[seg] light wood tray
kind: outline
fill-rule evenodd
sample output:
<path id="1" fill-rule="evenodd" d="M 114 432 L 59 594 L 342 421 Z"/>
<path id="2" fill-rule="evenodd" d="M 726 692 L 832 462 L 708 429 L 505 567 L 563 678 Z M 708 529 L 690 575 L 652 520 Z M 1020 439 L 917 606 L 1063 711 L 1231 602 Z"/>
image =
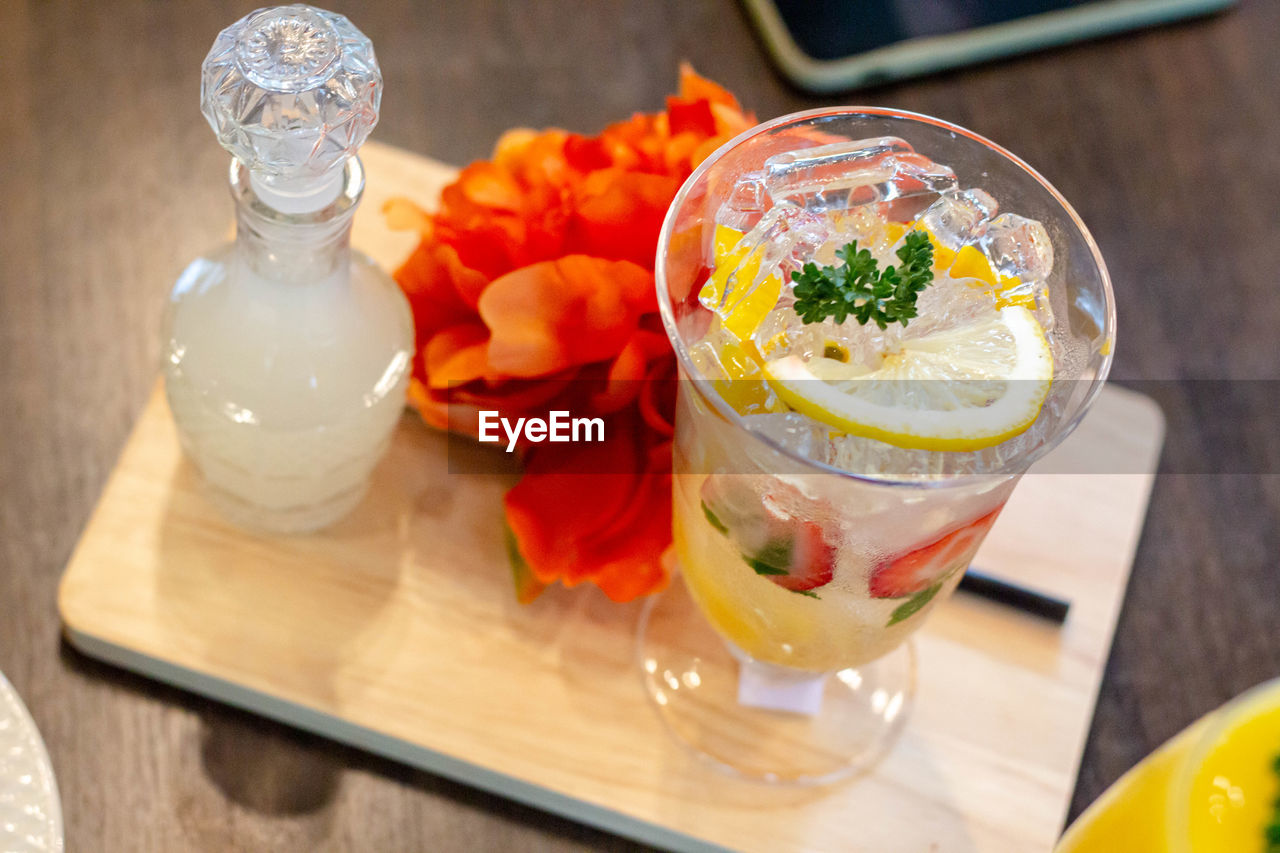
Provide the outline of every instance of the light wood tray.
<path id="1" fill-rule="evenodd" d="M 449 474 L 443 437 L 407 414 L 367 499 L 349 519 L 310 537 L 256 538 L 225 524 L 202 499 L 160 393 L 155 394 L 140 419 L 62 579 L 60 606 L 68 638 L 85 653 L 184 688 L 639 840 L 682 850 L 1045 851 L 1053 845 L 1063 823 L 1152 482 L 1152 474 L 1028 474 L 977 558 L 985 568 L 1072 600 L 1071 615 L 1063 628 L 960 594 L 938 609 L 917 637 L 919 693 L 906 733 L 871 775 L 825 790 L 781 791 L 729 779 L 700 764 L 677 745 L 648 706 L 632 657 L 638 605 L 616 605 L 591 589 L 551 590 L 529 607 L 515 604 L 503 543 L 500 497 L 513 479 L 506 454 L 481 452 L 503 476 Z M 1085 423 L 1048 461 L 1068 471 L 1071 458 L 1125 460 L 1112 470 L 1154 471 L 1164 422 L 1150 399 L 1108 388 Z M 406 256 L 415 238 L 386 232 L 378 212 L 383 198 L 400 193 L 429 202 L 453 170 L 405 152 L 369 144 L 364 150 L 369 188 L 353 241 L 390 267 Z"/>

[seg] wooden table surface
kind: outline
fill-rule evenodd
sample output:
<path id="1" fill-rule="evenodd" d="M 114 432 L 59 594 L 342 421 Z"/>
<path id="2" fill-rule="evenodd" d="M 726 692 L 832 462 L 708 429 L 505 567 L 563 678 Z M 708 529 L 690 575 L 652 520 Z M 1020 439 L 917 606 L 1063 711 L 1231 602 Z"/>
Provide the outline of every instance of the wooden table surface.
<path id="1" fill-rule="evenodd" d="M 588 132 L 635 110 L 659 108 L 682 58 L 732 88 L 762 118 L 832 102 L 892 105 L 947 118 L 996 139 L 1040 169 L 1073 202 L 1098 239 L 1115 281 L 1121 323 L 1114 378 L 1159 395 L 1170 418 L 1170 436 L 1075 795 L 1076 812 L 1147 751 L 1205 711 L 1280 670 L 1280 488 L 1275 386 L 1280 308 L 1280 101 L 1280 3 L 1247 0 L 1225 15 L 831 99 L 811 99 L 789 88 L 770 69 L 735 0 L 550 3 L 455 0 L 427 4 L 330 2 L 373 38 L 387 82 L 378 139 L 458 164 L 484 156 L 505 127 L 558 125 Z M 58 577 L 156 376 L 162 304 L 183 263 L 223 237 L 231 211 L 222 152 L 198 112 L 199 63 L 217 31 L 254 7 L 255 3 L 75 3 L 14 0 L 0 4 L 0 668 L 24 697 L 48 744 L 61 789 L 69 850 L 631 850 L 636 845 L 171 690 L 83 658 L 62 642 L 54 598 Z"/>

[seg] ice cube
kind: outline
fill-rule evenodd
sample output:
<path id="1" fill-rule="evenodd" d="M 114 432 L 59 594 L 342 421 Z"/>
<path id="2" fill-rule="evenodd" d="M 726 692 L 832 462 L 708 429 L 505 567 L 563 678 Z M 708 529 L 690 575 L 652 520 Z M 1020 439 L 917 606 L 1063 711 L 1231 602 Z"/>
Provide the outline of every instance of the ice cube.
<path id="1" fill-rule="evenodd" d="M 778 445 L 800 456 L 820 462 L 826 461 L 829 428 L 799 413 L 787 412 L 747 415 L 742 420 L 750 431 L 766 437 Z"/>
<path id="2" fill-rule="evenodd" d="M 918 317 L 909 321 L 904 334 L 907 338 L 920 338 L 936 332 L 959 327 L 996 316 L 997 308 L 997 298 L 988 282 L 978 278 L 954 277 L 940 272 L 920 294 L 917 300 Z"/>
<path id="3" fill-rule="evenodd" d="M 925 194 L 953 192 L 958 187 L 956 175 L 950 167 L 935 163 L 922 155 L 913 153 L 891 155 L 885 160 L 894 169 L 894 176 L 890 186 L 885 189 L 884 199 L 888 200 Z"/>
<path id="4" fill-rule="evenodd" d="M 766 161 L 766 183 L 770 196 L 775 200 L 783 200 L 815 210 L 839 209 L 882 200 L 877 188 L 892 179 L 895 167 L 887 159 L 885 146 L 877 146 L 849 150 L 848 144 L 842 143 L 778 155 Z"/>
<path id="5" fill-rule="evenodd" d="M 790 274 L 815 256 L 820 247 L 830 239 L 831 227 L 826 217 L 789 203 L 776 203 L 730 250 L 730 256 L 736 259 L 737 267 L 726 271 L 717 270 L 712 277 L 723 285 L 710 291 L 716 298 L 712 304 L 704 300 L 703 304 L 725 317 L 762 283 L 773 276 L 778 276 L 784 284 L 783 293 L 789 293 Z"/>
<path id="6" fill-rule="evenodd" d="M 753 334 L 753 340 L 758 350 L 770 361 L 793 354 L 807 361 L 821 357 L 835 358 L 852 366 L 873 369 L 879 366 L 885 353 L 896 349 L 903 333 L 902 325 L 892 324 L 882 331 L 874 322 L 862 325 L 852 318 L 839 325 L 830 319 L 807 325 L 789 305 L 784 305 L 767 315 Z"/>
<path id="7" fill-rule="evenodd" d="M 979 241 L 993 268 L 1002 276 L 1016 277 L 1025 282 L 1041 282 L 1047 279 L 1052 270 L 1054 259 L 1053 248 L 1047 231 L 1040 222 L 1015 214 L 1005 213 L 993 219 Z"/>
<path id="8" fill-rule="evenodd" d="M 1025 306 L 1032 310 L 1041 328 L 1047 333 L 1051 333 L 1056 327 L 1056 323 L 1047 283 L 1042 280 L 1033 280 L 1027 279 L 1014 286 L 1005 288 L 1000 295 L 1003 304 L 1012 304 Z"/>
<path id="9" fill-rule="evenodd" d="M 765 163 L 765 186 L 773 201 L 785 200 L 812 210 L 841 209 L 874 202 L 887 202 L 904 197 L 952 190 L 956 185 L 954 172 L 918 154 L 903 140 L 893 137 L 836 143 L 788 152 L 769 158 Z"/>
<path id="10" fill-rule="evenodd" d="M 759 276 L 779 274 L 788 282 L 790 272 L 801 267 L 805 262 L 809 261 L 823 244 L 832 238 L 831 224 L 826 217 L 787 203 L 777 203 L 743 239 L 750 245 L 758 245 L 764 249 Z"/>
<path id="11" fill-rule="evenodd" d="M 795 347 L 802 347 L 798 337 L 808 329 L 793 309 L 793 299 L 787 298 L 780 301 L 779 307 L 768 313 L 753 332 L 752 339 L 758 351 L 771 360 L 795 352 Z"/>
<path id="12" fill-rule="evenodd" d="M 998 203 L 991 195 L 980 189 L 971 189 L 961 192 L 943 194 L 916 219 L 918 223 L 929 230 L 943 245 L 953 250 L 957 250 L 964 245 L 977 241 L 985 231 L 991 219 L 998 212 Z"/>
<path id="13" fill-rule="evenodd" d="M 691 347 L 689 351 L 690 359 L 698 374 L 710 380 L 728 380 L 728 374 L 721 361 L 719 355 L 720 350 L 716 342 L 709 337 L 704 339 Z"/>
<path id="14" fill-rule="evenodd" d="M 779 198 L 779 191 L 788 192 L 807 186 L 820 188 L 834 182 L 839 182 L 861 169 L 878 163 L 886 157 L 899 153 L 913 153 L 914 149 L 903 140 L 895 137 L 882 137 L 855 141 L 847 141 L 800 149 L 772 156 L 765 161 L 765 184 L 775 199 Z"/>
<path id="15" fill-rule="evenodd" d="M 926 479 L 940 476 L 948 454 L 896 447 L 873 439 L 841 433 L 833 433 L 829 438 L 825 461 L 832 466 L 859 476 L 890 479 Z"/>
<path id="16" fill-rule="evenodd" d="M 834 211 L 828 214 L 833 228 L 833 240 L 818 254 L 817 263 L 825 265 L 836 265 L 843 263 L 835 255 L 835 251 L 856 240 L 859 249 L 869 249 L 882 266 L 899 262 L 890 250 L 892 245 L 884 218 L 875 204 L 868 204 L 841 211 Z"/>
<path id="17" fill-rule="evenodd" d="M 716 225 L 723 225 L 745 233 L 755 226 L 771 203 L 765 185 L 763 172 L 750 172 L 742 175 L 736 180 L 727 198 L 721 205 L 716 215 Z"/>

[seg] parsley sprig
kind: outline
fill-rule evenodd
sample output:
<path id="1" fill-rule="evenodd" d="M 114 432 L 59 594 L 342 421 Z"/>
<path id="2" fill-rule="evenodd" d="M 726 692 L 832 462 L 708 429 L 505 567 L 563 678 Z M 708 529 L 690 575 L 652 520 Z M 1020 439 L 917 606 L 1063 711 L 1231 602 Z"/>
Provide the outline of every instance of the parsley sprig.
<path id="1" fill-rule="evenodd" d="M 805 324 L 819 323 L 830 316 L 839 325 L 851 316 L 861 325 L 873 320 L 882 330 L 895 321 L 904 325 L 917 316 L 916 298 L 932 281 L 933 246 L 927 235 L 919 230 L 908 233 L 897 253 L 901 266 L 889 266 L 881 272 L 877 261 L 867 249 L 859 249 L 856 239 L 835 252 L 844 265 L 819 267 L 811 261 L 790 275 L 794 283 L 795 310 Z"/>

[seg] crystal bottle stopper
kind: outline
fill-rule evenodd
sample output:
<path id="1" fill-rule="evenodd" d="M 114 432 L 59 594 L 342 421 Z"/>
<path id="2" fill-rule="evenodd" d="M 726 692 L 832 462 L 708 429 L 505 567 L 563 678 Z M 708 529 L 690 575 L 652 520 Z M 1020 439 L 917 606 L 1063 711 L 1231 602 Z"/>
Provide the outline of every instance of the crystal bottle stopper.
<path id="1" fill-rule="evenodd" d="M 299 4 L 257 10 L 220 32 L 202 66 L 201 104 L 203 113 L 223 146 L 249 170 L 251 186 L 263 202 L 285 214 L 303 214 L 320 210 L 332 203 L 342 191 L 344 166 L 377 122 L 383 82 L 371 42 L 344 16 Z"/>

